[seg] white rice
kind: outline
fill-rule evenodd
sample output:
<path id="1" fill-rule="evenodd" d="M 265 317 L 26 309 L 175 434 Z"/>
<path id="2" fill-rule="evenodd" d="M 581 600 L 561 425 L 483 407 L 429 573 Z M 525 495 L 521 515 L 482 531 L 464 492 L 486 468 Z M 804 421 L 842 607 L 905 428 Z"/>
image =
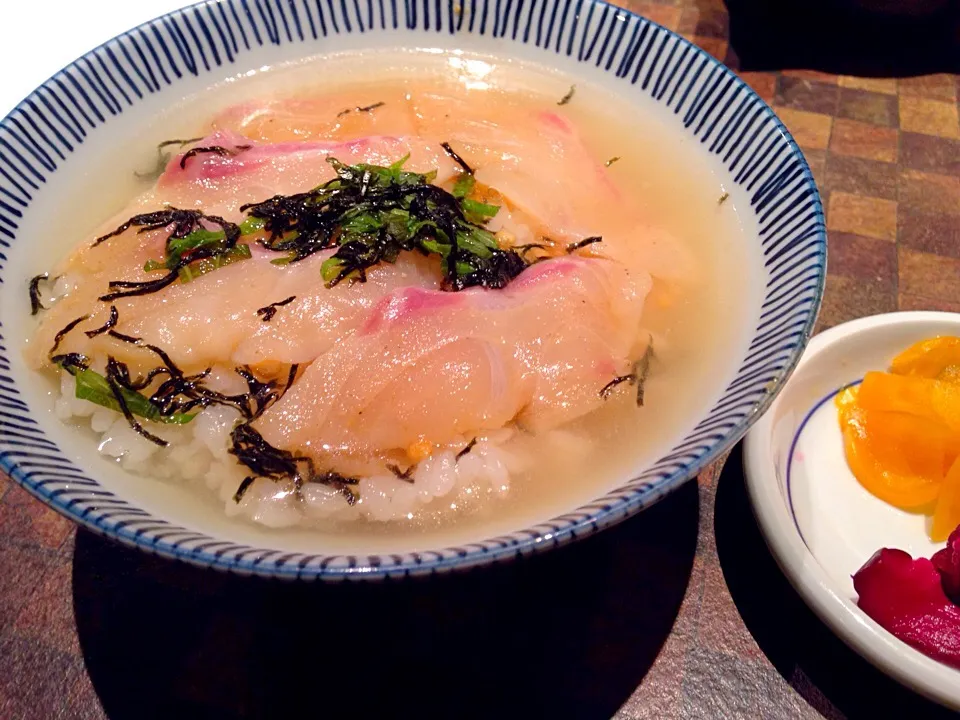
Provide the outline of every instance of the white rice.
<path id="1" fill-rule="evenodd" d="M 59 420 L 86 423 L 99 436 L 98 449 L 104 455 L 115 459 L 128 472 L 192 485 L 219 498 L 228 516 L 240 516 L 272 528 L 324 522 L 365 520 L 378 522 L 413 520 L 427 513 L 474 509 L 480 505 L 508 495 L 513 477 L 530 467 L 529 455 L 520 449 L 520 443 L 511 443 L 518 431 L 504 429 L 479 437 L 470 451 L 457 459 L 468 439 L 439 450 L 418 464 L 409 483 L 387 472 L 359 480 L 359 501 L 350 506 L 342 493 L 328 486 L 308 482 L 298 497 L 292 481 L 277 482 L 259 477 L 247 488 L 239 503 L 233 499 L 242 481 L 251 473 L 228 452 L 231 431 L 240 418 L 238 411 L 220 406 L 208 407 L 187 425 L 159 425 L 149 428 L 171 444 L 163 449 L 139 436 L 120 413 L 75 397 L 75 380 L 71 374 L 62 371 L 60 394 L 54 408 Z M 564 431 L 557 431 L 556 445 L 569 448 L 571 440 Z"/>

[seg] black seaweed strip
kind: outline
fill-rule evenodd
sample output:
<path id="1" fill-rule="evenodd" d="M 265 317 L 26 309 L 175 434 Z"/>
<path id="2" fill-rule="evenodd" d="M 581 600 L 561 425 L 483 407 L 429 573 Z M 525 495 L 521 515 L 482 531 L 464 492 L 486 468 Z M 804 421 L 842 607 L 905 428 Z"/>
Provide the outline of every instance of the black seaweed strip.
<path id="1" fill-rule="evenodd" d="M 477 443 L 477 439 L 475 436 L 467 445 L 456 454 L 455 459 L 458 462 L 461 458 L 469 453 Z"/>
<path id="2" fill-rule="evenodd" d="M 643 407 L 644 403 L 644 396 L 645 384 L 650 368 L 650 363 L 653 353 L 653 345 L 652 338 L 650 343 L 642 358 L 638 362 L 634 371 L 637 377 L 637 389 L 636 402 L 638 407 Z"/>
<path id="3" fill-rule="evenodd" d="M 566 246 L 566 252 L 570 254 L 582 248 L 602 241 L 602 236 L 591 236 L 575 242 L 571 243 Z"/>
<path id="4" fill-rule="evenodd" d="M 350 505 L 356 504 L 356 497 L 349 488 L 358 484 L 359 479 L 347 476 L 331 471 L 318 473 L 311 458 L 295 455 L 289 451 L 276 448 L 268 443 L 256 429 L 248 422 L 236 426 L 231 433 L 231 445 L 229 452 L 235 456 L 241 464 L 249 468 L 258 476 L 277 481 L 290 478 L 299 492 L 304 482 L 324 484 L 338 489 L 345 497 Z"/>
<path id="5" fill-rule="evenodd" d="M 177 271 L 173 271 L 155 281 L 139 282 L 113 281 L 109 283 L 109 287 L 116 290 L 97 298 L 103 302 L 110 302 L 114 300 L 126 297 L 145 295 L 154 293 L 159 291 L 175 282 L 179 276 Z"/>
<path id="6" fill-rule="evenodd" d="M 289 304 L 295 300 L 297 296 L 291 296 L 283 300 L 272 303 L 256 310 L 256 314 L 262 316 L 262 322 L 269 322 L 276 313 L 278 308 Z"/>
<path id="7" fill-rule="evenodd" d="M 213 146 L 193 148 L 184 153 L 179 164 L 181 169 L 186 169 L 186 164 L 187 160 L 200 154 L 215 154 L 219 156 L 226 157 L 234 156 L 245 150 L 248 150 L 253 146 L 249 145 L 238 145 L 231 149 L 221 146 Z"/>
<path id="8" fill-rule="evenodd" d="M 569 90 L 557 104 L 559 106 L 565 105 L 571 101 L 575 93 L 576 89 L 576 84 L 571 85 Z"/>
<path id="9" fill-rule="evenodd" d="M 412 465 L 405 470 L 401 470 L 396 464 L 391 463 L 386 465 L 386 468 L 398 479 L 412 484 L 414 481 L 412 474 L 416 468 L 416 464 Z"/>
<path id="10" fill-rule="evenodd" d="M 233 497 L 234 503 L 239 503 L 248 489 L 256 479 L 254 476 L 247 476 L 240 484 Z"/>
<path id="11" fill-rule="evenodd" d="M 69 323 L 55 335 L 54 343 L 49 352 L 50 357 L 54 354 L 58 348 L 63 338 L 78 325 L 89 318 L 89 315 L 84 315 L 75 319 Z"/>
<path id="12" fill-rule="evenodd" d="M 342 117 L 354 111 L 359 112 L 365 112 L 370 113 L 374 110 L 385 105 L 385 101 L 380 101 L 371 105 L 362 107 L 348 108 L 338 113 L 337 118 Z"/>
<path id="13" fill-rule="evenodd" d="M 111 306 L 108 320 L 100 327 L 94 330 L 84 332 L 88 336 L 86 337 L 92 338 L 104 333 L 115 327 L 118 321 L 118 312 L 116 306 Z"/>
<path id="14" fill-rule="evenodd" d="M 169 373 L 170 377 L 154 393 L 150 399 L 164 415 L 176 412 L 186 412 L 196 407 L 205 407 L 211 404 L 218 404 L 234 407 L 248 419 L 264 409 L 263 405 L 250 406 L 260 398 L 253 396 L 253 392 L 243 395 L 229 396 L 209 389 L 198 383 L 209 373 L 209 369 L 195 376 L 186 376 L 163 349 L 145 342 L 141 339 L 120 333 L 114 330 L 108 330 L 109 335 L 114 338 L 148 350 L 157 355 L 164 364 L 164 368 L 157 370 L 153 376 L 164 371 Z M 245 375 L 238 368 L 237 372 L 250 384 L 252 376 Z M 187 397 L 187 401 L 177 401 L 179 396 Z"/>
<path id="15" fill-rule="evenodd" d="M 41 310 L 46 309 L 41 302 L 39 292 L 39 283 L 46 280 L 50 277 L 48 273 L 43 273 L 31 278 L 29 285 L 29 295 L 31 307 L 31 315 L 35 315 Z"/>
<path id="16" fill-rule="evenodd" d="M 74 369 L 86 370 L 89 366 L 89 358 L 80 353 L 68 353 L 50 357 L 51 362 L 60 366 L 72 374 Z"/>
<path id="17" fill-rule="evenodd" d="M 474 171 L 469 164 L 466 163 L 452 148 L 448 142 L 442 142 L 441 146 L 449 157 L 455 161 L 468 175 L 474 175 Z"/>
<path id="18" fill-rule="evenodd" d="M 125 418 L 132 429 L 146 439 L 151 442 L 161 447 L 166 447 L 170 444 L 165 440 L 147 431 L 135 418 L 127 405 L 126 401 L 121 391 L 121 387 L 108 370 L 106 378 L 107 383 Z M 108 369 L 110 362 L 114 358 L 108 358 Z"/>
<path id="19" fill-rule="evenodd" d="M 632 384 L 637 381 L 637 376 L 631 373 L 631 374 L 616 377 L 602 388 L 599 392 L 599 397 L 606 399 L 611 395 L 614 388 L 625 382 L 629 382 Z"/>

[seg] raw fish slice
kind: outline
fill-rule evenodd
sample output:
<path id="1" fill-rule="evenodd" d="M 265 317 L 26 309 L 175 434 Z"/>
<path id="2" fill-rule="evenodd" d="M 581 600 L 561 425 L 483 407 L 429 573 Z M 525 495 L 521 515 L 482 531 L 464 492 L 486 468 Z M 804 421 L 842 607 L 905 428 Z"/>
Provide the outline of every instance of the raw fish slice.
<path id="1" fill-rule="evenodd" d="M 603 236 L 603 244 L 594 246 L 589 253 L 606 255 L 659 278 L 695 282 L 697 268 L 691 255 L 675 237 L 651 224 L 629 201 L 613 180 L 607 167 L 600 163 L 585 142 L 576 124 L 559 109 L 543 110 L 543 104 L 502 96 L 492 102 L 459 92 L 451 95 L 437 91 L 419 94 L 412 98 L 419 122 L 418 132 L 425 137 L 446 137 L 459 155 L 475 169 L 477 181 L 496 190 L 505 199 L 509 212 L 491 221 L 491 230 L 504 229 L 517 236 L 519 245 L 531 241 L 527 228 L 534 228 L 534 233 L 554 240 L 560 246 L 591 236 Z"/>
<path id="2" fill-rule="evenodd" d="M 312 361 L 361 324 L 379 298 L 400 287 L 437 287 L 439 280 L 438 263 L 409 252 L 400 257 L 396 264 L 385 264 L 370 270 L 367 283 L 343 283 L 329 289 L 321 281 L 320 265 L 333 252 L 318 253 L 298 263 L 280 267 L 269 263 L 277 255 L 255 249 L 255 258 L 223 268 L 209 275 L 209 281 L 200 287 L 197 281 L 177 286 L 175 291 L 166 295 L 164 304 L 125 321 L 125 331 L 166 348 L 173 348 L 183 363 L 191 367 L 204 367 L 219 363 L 258 365 L 273 363 L 306 363 Z M 278 309 L 271 321 L 265 322 L 257 310 L 272 302 L 282 301 L 291 296 L 296 299 Z"/>
<path id="3" fill-rule="evenodd" d="M 360 86 L 350 92 L 318 97 L 296 98 L 248 102 L 229 108 L 213 120 L 214 129 L 228 130 L 262 142 L 275 142 L 333 140 L 339 141 L 376 135 L 415 135 L 417 128 L 416 119 L 405 92 L 401 90 L 386 91 Z"/>
<path id="4" fill-rule="evenodd" d="M 556 426 L 594 410 L 604 402 L 599 391 L 616 376 L 626 374 L 645 348 L 639 321 L 650 278 L 603 259 L 563 258 L 533 265 L 504 290 L 493 291 L 476 288 L 455 294 L 407 287 L 383 297 L 362 328 L 310 365 L 298 383 L 255 424 L 267 441 L 281 448 L 300 449 L 326 460 L 406 449 L 415 443 L 447 444 L 462 436 L 498 428 L 514 420 L 534 432 Z"/>
<path id="5" fill-rule="evenodd" d="M 114 300 L 120 319 L 118 330 L 164 348 L 181 368 L 192 373 L 217 364 L 262 366 L 270 370 L 274 364 L 308 363 L 362 323 L 379 298 L 399 287 L 439 287 L 440 273 L 437 261 L 406 252 L 395 264 L 384 264 L 369 271 L 367 283 L 344 283 L 328 289 L 321 279 L 320 265 L 333 251 L 318 253 L 300 262 L 282 267 L 269 263 L 278 255 L 255 247 L 251 259 L 231 264 L 187 283 L 176 283 L 152 295 Z M 33 363 L 44 365 L 54 334 L 74 318 L 98 310 L 62 340 L 57 352 L 79 352 L 93 358 L 112 356 L 138 366 L 138 360 L 156 364 L 154 356 L 104 335 L 89 339 L 83 332 L 100 326 L 108 319 L 108 304 L 99 302 L 82 287 L 53 307 L 34 340 Z M 279 308 L 268 323 L 256 310 L 294 296 L 295 300 Z"/>
<path id="6" fill-rule="evenodd" d="M 349 331 L 379 294 L 404 284 L 438 287 L 440 276 L 436 262 L 412 260 L 375 269 L 368 287 L 341 299 L 342 290 L 331 291 L 324 288 L 319 269 L 326 252 L 285 268 L 269 264 L 278 254 L 255 250 L 255 257 L 220 269 L 185 283 L 175 283 L 154 294 L 114 300 L 120 316 L 118 330 L 142 336 L 164 347 L 175 361 L 184 363 L 184 369 L 202 369 L 212 362 L 303 362 L 323 351 L 339 332 Z M 155 188 L 142 195 L 98 231 L 108 232 L 134 214 L 158 210 L 170 205 L 181 208 L 200 207 L 206 213 L 241 222 L 240 205 L 274 196 L 309 190 L 335 176 L 326 158 L 333 156 L 347 163 L 389 164 L 410 153 L 408 168 L 425 172 L 438 168 L 438 178 L 447 179 L 456 174 L 455 165 L 443 151 L 417 139 L 369 138 L 349 143 L 295 143 L 253 146 L 233 156 L 202 154 L 187 158 L 185 170 L 180 168 L 179 157 L 173 160 Z M 108 319 L 109 304 L 98 301 L 113 280 L 144 281 L 160 277 L 142 270 L 146 262 L 163 258 L 167 229 L 141 233 L 135 228 L 100 244 L 84 243 L 53 274 L 69 276 L 77 288 L 46 312 L 26 354 L 34 367 L 44 367 L 56 333 L 77 317 L 89 314 L 91 318 L 64 339 L 57 352 L 81 352 L 91 357 L 104 357 L 107 351 L 122 360 L 135 361 L 143 352 L 103 335 L 89 340 L 82 331 L 95 329 Z M 287 307 L 269 324 L 262 323 L 255 310 L 292 295 L 301 296 L 297 308 Z M 198 146 L 218 145 L 227 149 L 250 143 L 244 139 L 220 134 L 205 138 Z"/>
<path id="7" fill-rule="evenodd" d="M 180 166 L 183 154 L 172 159 L 153 192 L 140 206 L 148 205 L 152 209 L 167 204 L 183 208 L 203 208 L 206 213 L 237 219 L 240 206 L 279 194 L 284 195 L 307 191 L 333 178 L 334 172 L 327 159 L 333 157 L 346 164 L 364 163 L 387 166 L 408 155 L 404 169 L 424 173 L 437 170 L 437 184 L 449 181 L 457 174 L 458 168 L 437 143 L 415 137 L 373 136 L 342 142 L 323 141 L 259 144 L 241 136 L 220 132 L 205 138 L 196 147 L 220 146 L 237 153 L 225 156 L 209 153 L 195 155 L 185 160 L 185 169 Z"/>
<path id="8" fill-rule="evenodd" d="M 476 171 L 477 181 L 496 189 L 509 201 L 510 205 L 543 222 L 545 234 L 567 241 L 599 234 L 599 225 L 609 223 L 611 216 L 633 215 L 605 167 L 599 163 L 586 146 L 574 124 L 559 111 L 544 110 L 542 102 L 522 101 L 513 96 L 497 96 L 496 102 L 468 93 L 447 94 L 441 91 L 419 93 L 413 100 L 420 124 L 418 130 L 422 137 L 446 137 L 458 152 Z"/>

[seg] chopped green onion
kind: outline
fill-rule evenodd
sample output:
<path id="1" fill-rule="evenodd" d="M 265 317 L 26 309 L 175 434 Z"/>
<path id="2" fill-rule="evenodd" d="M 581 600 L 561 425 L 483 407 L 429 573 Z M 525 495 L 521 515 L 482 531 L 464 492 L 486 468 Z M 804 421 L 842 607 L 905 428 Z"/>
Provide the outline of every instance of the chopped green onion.
<path id="1" fill-rule="evenodd" d="M 466 198 L 463 198 L 460 202 L 467 219 L 478 224 L 481 224 L 498 214 L 500 207 L 495 205 L 486 204 Z"/>
<path id="2" fill-rule="evenodd" d="M 263 219 L 254 217 L 249 217 L 240 224 L 241 235 L 245 235 L 252 234 L 263 229 L 265 225 L 265 221 Z"/>
<path id="3" fill-rule="evenodd" d="M 198 229 L 182 238 L 172 238 L 167 245 L 167 256 L 166 263 L 168 269 L 174 269 L 180 261 L 185 252 L 202 248 L 214 248 L 225 240 L 225 234 L 221 231 L 212 231 L 204 229 Z"/>
<path id="4" fill-rule="evenodd" d="M 458 198 L 466 198 L 472 193 L 476 182 L 474 176 L 464 172 L 459 176 L 454 185 L 452 192 L 453 195 Z"/>
<path id="5" fill-rule="evenodd" d="M 106 408 L 120 412 L 121 408 L 105 377 L 94 370 L 71 367 L 66 369 L 74 375 L 76 382 L 75 398 L 89 401 Z M 167 415 L 162 415 L 157 407 L 145 395 L 120 387 L 120 392 L 127 407 L 133 414 L 152 421 L 170 424 L 185 424 L 193 420 L 196 414 L 174 413 Z"/>
<path id="6" fill-rule="evenodd" d="M 270 261 L 271 264 L 279 266 L 283 266 L 288 264 L 292 262 L 296 259 L 296 254 L 294 253 L 287 256 L 276 258 Z"/>
<path id="7" fill-rule="evenodd" d="M 450 245 L 445 243 L 441 243 L 435 240 L 425 240 L 420 243 L 421 247 L 429 252 L 437 254 L 445 258 L 449 253 L 451 249 Z"/>
<path id="8" fill-rule="evenodd" d="M 205 258 L 193 264 L 185 266 L 178 271 L 180 281 L 185 284 L 198 277 L 217 269 L 252 257 L 249 245 L 245 244 L 239 244 L 212 258 Z"/>
<path id="9" fill-rule="evenodd" d="M 326 284 L 330 284 L 338 275 L 342 267 L 341 260 L 335 257 L 329 257 L 321 264 L 321 275 L 325 283 Z"/>
<path id="10" fill-rule="evenodd" d="M 489 259 L 492 255 L 492 249 L 487 246 L 471 233 L 457 233 L 457 243 L 459 248 L 482 259 Z"/>

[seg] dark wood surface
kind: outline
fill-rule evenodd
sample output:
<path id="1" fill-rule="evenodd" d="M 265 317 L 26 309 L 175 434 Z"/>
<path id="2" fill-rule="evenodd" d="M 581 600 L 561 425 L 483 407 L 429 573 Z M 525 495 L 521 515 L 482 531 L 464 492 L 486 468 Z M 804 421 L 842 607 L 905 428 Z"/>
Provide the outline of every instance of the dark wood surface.
<path id="1" fill-rule="evenodd" d="M 349 717 L 806 718 L 947 717 L 946 713 L 886 678 L 845 647 L 803 605 L 766 549 L 745 495 L 739 449 L 654 508 L 609 531 L 548 555 L 458 576 L 367 586 L 295 585 L 234 578 L 172 563 L 120 547 L 73 527 L 0 475 L 0 718 Z M 807 155 L 823 194 L 830 234 L 828 283 L 819 328 L 896 308 L 960 310 L 960 124 L 958 118 L 959 13 L 955 2 L 921 4 L 944 7 L 938 17 L 864 15 L 865 2 L 774 3 L 708 0 L 670 2 L 629 2 L 627 6 L 684 35 L 734 68 L 776 109 Z M 908 41 L 883 47 L 891 32 Z"/>

